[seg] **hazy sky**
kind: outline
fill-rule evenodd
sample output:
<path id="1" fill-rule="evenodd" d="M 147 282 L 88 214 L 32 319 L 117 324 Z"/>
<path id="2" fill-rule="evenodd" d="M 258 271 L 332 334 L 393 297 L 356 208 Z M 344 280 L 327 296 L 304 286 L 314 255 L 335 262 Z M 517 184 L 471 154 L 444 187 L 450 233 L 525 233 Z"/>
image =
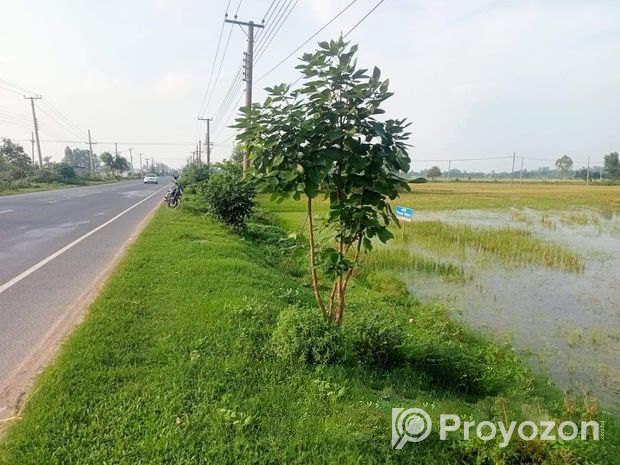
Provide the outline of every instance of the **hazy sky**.
<path id="1" fill-rule="evenodd" d="M 421 1 L 387 0 L 349 36 L 360 45 L 359 64 L 365 67 L 379 66 L 396 94 L 387 105 L 389 117 L 407 117 L 413 122 L 412 153 L 415 169 L 437 164 L 447 169 L 447 162 L 417 162 L 423 160 L 520 155 L 531 158 L 554 159 L 565 153 L 578 162 L 589 156 L 600 164 L 603 154 L 620 149 L 620 0 L 601 1 L 493 1 L 487 0 Z M 174 167 L 181 165 L 206 128 L 196 122 L 210 75 L 227 0 L 55 0 L 1 0 L 0 5 L 0 78 L 39 93 L 83 131 L 91 128 L 98 152 L 114 149 L 105 143 L 120 141 L 119 149 L 126 155 L 129 147 Z M 255 67 L 256 80 L 339 12 L 350 0 L 300 0 Z M 221 106 L 245 50 L 245 35 L 238 26 L 232 32 L 220 75 L 204 116 L 214 116 L 214 161 L 228 157 L 232 141 Z M 30 117 L 29 102 L 0 82 L 0 136 L 29 140 L 31 129 L 21 122 Z M 378 0 L 360 0 L 299 52 L 313 50 L 317 41 L 332 38 L 350 29 Z M 264 86 L 297 79 L 293 58 L 255 84 L 254 101 L 262 100 Z M 75 131 L 60 127 L 43 111 L 39 113 L 42 140 L 83 140 Z M 272 0 L 242 0 L 238 19 L 261 21 Z M 510 170 L 511 159 L 482 162 L 452 162 L 452 168 Z M 65 143 L 42 142 L 44 154 L 60 160 Z M 525 167 L 530 168 L 553 163 L 525 159 Z M 240 0 L 230 0 L 229 15 L 233 16 Z M 163 142 L 185 145 L 144 145 L 143 142 Z M 225 26 L 220 55 L 231 27 Z M 41 101 L 37 107 L 51 112 Z"/>

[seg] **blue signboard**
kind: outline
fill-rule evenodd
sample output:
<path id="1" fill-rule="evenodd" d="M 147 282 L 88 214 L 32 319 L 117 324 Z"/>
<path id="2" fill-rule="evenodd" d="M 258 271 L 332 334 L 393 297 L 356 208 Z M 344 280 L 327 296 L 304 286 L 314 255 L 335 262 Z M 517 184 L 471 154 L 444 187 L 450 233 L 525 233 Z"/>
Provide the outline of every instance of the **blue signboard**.
<path id="1" fill-rule="evenodd" d="M 396 206 L 396 211 L 395 209 L 396 216 L 403 220 L 407 221 L 411 221 L 413 216 L 413 209 L 411 208 L 400 206 Z"/>

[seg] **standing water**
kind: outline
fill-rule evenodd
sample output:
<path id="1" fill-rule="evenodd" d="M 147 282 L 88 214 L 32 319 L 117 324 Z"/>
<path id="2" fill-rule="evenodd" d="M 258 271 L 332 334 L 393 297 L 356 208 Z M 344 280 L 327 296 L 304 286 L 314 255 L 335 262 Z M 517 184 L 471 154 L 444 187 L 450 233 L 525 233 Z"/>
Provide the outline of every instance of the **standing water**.
<path id="1" fill-rule="evenodd" d="M 585 265 L 583 271 L 573 272 L 541 266 L 505 266 L 475 253 L 467 253 L 465 257 L 450 257 L 451 262 L 460 264 L 471 278 L 464 283 L 451 282 L 440 277 L 419 272 L 406 272 L 405 280 L 411 292 L 422 301 L 441 302 L 449 307 L 454 317 L 461 318 L 467 325 L 488 333 L 497 338 L 508 339 L 514 348 L 527 355 L 534 366 L 545 371 L 568 393 L 593 395 L 613 410 L 620 411 L 620 252 L 620 215 L 604 215 L 590 211 L 543 213 L 532 210 L 515 210 L 508 212 L 463 210 L 446 212 L 421 212 L 414 221 L 438 220 L 451 224 L 465 224 L 482 227 L 510 227 L 527 229 L 540 239 L 561 245 L 579 254 Z M 419 254 L 430 253 L 412 244 L 412 250 Z"/>

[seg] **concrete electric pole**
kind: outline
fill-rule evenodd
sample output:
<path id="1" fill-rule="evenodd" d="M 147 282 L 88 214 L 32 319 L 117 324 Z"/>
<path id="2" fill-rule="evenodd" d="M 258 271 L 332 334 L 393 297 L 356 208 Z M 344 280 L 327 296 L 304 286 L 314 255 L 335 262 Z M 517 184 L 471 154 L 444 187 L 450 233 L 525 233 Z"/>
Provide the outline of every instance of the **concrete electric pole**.
<path id="1" fill-rule="evenodd" d="M 32 162 L 33 168 L 35 165 L 35 150 L 34 146 L 35 142 L 34 136 L 34 132 L 31 132 L 31 150 Z"/>
<path id="2" fill-rule="evenodd" d="M 245 22 L 234 20 L 225 19 L 225 22 L 247 27 L 248 30 L 247 35 L 248 39 L 246 56 L 245 57 L 244 79 L 246 83 L 246 106 L 249 107 L 252 105 L 252 88 L 253 66 L 254 31 L 255 27 L 261 28 L 265 27 L 261 24 L 255 24 L 253 21 Z M 243 175 L 246 175 L 249 165 L 249 154 L 246 148 L 243 159 Z"/>
<path id="3" fill-rule="evenodd" d="M 37 149 L 39 161 L 39 166 L 42 170 L 43 166 L 40 143 L 38 123 L 36 116 L 34 101 L 42 98 L 41 96 L 37 96 L 25 97 L 24 95 L 24 99 L 29 99 L 31 102 L 31 106 L 33 119 L 34 129 L 36 139 Z"/>
<path id="4" fill-rule="evenodd" d="M 202 121 L 206 121 L 207 125 L 206 137 L 205 141 L 206 149 L 206 162 L 208 168 L 210 165 L 211 142 L 210 139 L 210 122 L 214 119 L 210 118 L 204 118 L 198 117 L 198 120 Z"/>
<path id="5" fill-rule="evenodd" d="M 129 148 L 130 156 L 130 165 L 132 175 L 134 171 L 134 168 L 133 161 L 132 152 L 134 148 Z"/>
<path id="6" fill-rule="evenodd" d="M 92 147 L 91 132 L 89 128 L 88 133 L 89 153 L 89 157 L 90 171 L 91 175 L 94 175 L 94 164 Z"/>

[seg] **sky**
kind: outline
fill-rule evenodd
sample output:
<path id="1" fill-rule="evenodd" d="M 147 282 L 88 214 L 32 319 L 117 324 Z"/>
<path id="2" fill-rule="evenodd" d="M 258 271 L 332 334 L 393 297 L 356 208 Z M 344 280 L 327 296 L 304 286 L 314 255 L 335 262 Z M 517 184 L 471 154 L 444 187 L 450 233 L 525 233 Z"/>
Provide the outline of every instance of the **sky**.
<path id="1" fill-rule="evenodd" d="M 266 17 L 265 31 L 257 32 L 254 77 L 254 102 L 264 100 L 264 87 L 297 79 L 296 57 L 317 47 L 316 43 L 348 32 L 379 0 L 358 0 L 291 58 L 269 71 L 352 1 L 348 0 L 240 0 L 91 0 L 87 2 L 75 0 L 1 0 L 0 11 L 0 135 L 22 142 L 29 153 L 32 124 L 29 101 L 8 82 L 44 97 L 36 102 L 44 155 L 60 161 L 65 145 L 86 148 L 86 130 L 91 129 L 95 152 L 113 151 L 115 141 L 124 157 L 132 147 L 136 168 L 138 153 L 176 168 L 185 163 L 201 137 L 204 143 L 206 125 L 196 117 L 212 117 L 213 162 L 229 157 L 234 139 L 231 117 L 244 98 L 239 80 L 233 80 L 246 48 L 246 36 L 240 26 L 222 25 L 228 3 L 228 16 L 259 23 Z M 593 165 L 602 164 L 603 154 L 620 150 L 620 1 L 542 0 L 538 1 L 446 0 L 386 0 L 347 37 L 359 46 L 358 64 L 364 68 L 379 66 L 395 94 L 386 104 L 387 117 L 405 117 L 412 122 L 411 155 L 415 171 L 433 165 L 469 170 L 511 170 L 513 152 L 527 169 L 553 165 L 553 160 L 567 153 L 579 169 L 589 156 Z M 287 12 L 287 3 L 292 9 L 275 36 L 278 12 Z M 73 124 L 60 124 L 55 108 Z M 215 58 L 220 31 L 222 35 L 217 62 Z M 226 99 L 229 88 L 240 91 Z M 469 158 L 493 158 L 486 160 L 461 160 Z"/>

